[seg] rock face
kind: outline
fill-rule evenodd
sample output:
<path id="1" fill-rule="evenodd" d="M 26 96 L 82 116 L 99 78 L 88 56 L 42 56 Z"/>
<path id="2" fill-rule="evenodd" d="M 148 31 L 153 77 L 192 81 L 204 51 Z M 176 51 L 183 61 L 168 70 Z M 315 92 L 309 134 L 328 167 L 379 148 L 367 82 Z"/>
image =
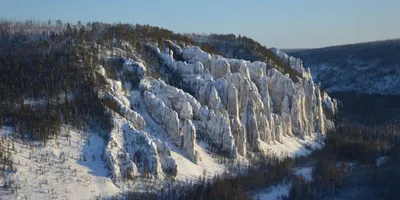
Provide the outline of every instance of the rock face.
<path id="1" fill-rule="evenodd" d="M 137 62 L 131 59 L 126 59 L 124 60 L 123 69 L 123 73 L 130 73 L 134 74 L 140 78 L 140 79 L 144 77 L 147 71 L 145 67 L 142 62 Z"/>
<path id="2" fill-rule="evenodd" d="M 259 144 L 260 135 L 258 129 L 257 120 L 255 114 L 255 110 L 253 101 L 249 99 L 246 106 L 244 121 L 248 141 L 250 145 L 251 148 L 252 146 L 255 150 L 259 150 Z"/>
<path id="3" fill-rule="evenodd" d="M 104 98 L 118 106 L 117 110 L 115 111 L 117 112 L 126 118 L 132 125 L 138 129 L 142 130 L 144 129 L 146 125 L 145 121 L 141 115 L 134 111 L 129 108 L 129 104 L 127 105 L 125 104 L 119 99 L 111 93 L 109 92 L 107 92 Z M 129 102 L 127 99 L 125 100 Z"/>
<path id="4" fill-rule="evenodd" d="M 162 167 L 160 161 L 160 157 L 157 152 L 157 148 L 154 142 L 143 132 L 135 130 L 127 121 L 122 124 L 115 124 L 115 128 L 111 131 L 110 139 L 106 148 L 105 155 L 105 160 L 107 161 L 107 165 L 112 173 L 112 178 L 116 181 L 126 179 L 131 179 L 141 174 L 146 173 L 157 175 L 162 175 Z"/>
<path id="5" fill-rule="evenodd" d="M 274 48 L 271 48 L 271 51 L 275 53 L 279 58 L 285 62 L 287 62 L 289 65 L 290 66 L 301 75 L 304 77 L 309 75 L 308 74 L 305 70 L 303 66 L 303 62 L 299 59 L 288 55 L 282 51 L 278 49 Z"/>
<path id="6" fill-rule="evenodd" d="M 176 174 L 177 172 L 177 166 L 176 162 L 171 156 L 171 150 L 167 143 L 168 142 L 163 142 L 159 139 L 154 141 L 157 147 L 158 153 L 163 171 L 163 172 L 168 173 Z"/>
<path id="7" fill-rule="evenodd" d="M 215 80 L 223 76 L 228 73 L 230 73 L 230 67 L 229 63 L 225 59 L 221 57 L 213 56 L 211 60 L 211 66 L 210 70 L 211 74 Z"/>
<path id="8" fill-rule="evenodd" d="M 124 123 L 119 119 L 110 137 L 105 156 L 115 180 L 137 176 L 144 173 L 150 173 L 158 176 L 167 173 L 176 174 L 178 169 L 177 163 L 171 155 L 171 148 L 181 153 L 195 164 L 201 162 L 199 151 L 203 144 L 198 144 L 199 140 L 204 142 L 211 152 L 235 159 L 239 155 L 245 157 L 264 150 L 266 146 L 284 142 L 288 138 L 296 137 L 301 139 L 326 133 L 328 129 L 334 128 L 334 124 L 326 118 L 336 113 L 337 102 L 321 91 L 313 81 L 310 72 L 303 69 L 301 60 L 287 57 L 278 50 L 273 50 L 277 55 L 288 60 L 289 65 L 303 76 L 295 81 L 278 71 L 272 62 L 266 63 L 224 58 L 203 52 L 199 47 L 187 46 L 182 48 L 170 41 L 165 41 L 165 49 L 161 51 L 155 46 L 147 45 L 145 49 L 149 57 L 158 61 L 157 70 L 162 80 L 146 76 L 146 66 L 128 59 L 125 63 L 123 70 L 130 73 L 136 73 L 141 79 L 133 101 L 129 101 L 124 93 L 121 82 L 106 78 L 104 69 L 99 67 L 98 71 L 107 81 L 106 89 L 102 94 L 102 98 L 112 102 L 116 105 L 116 113 Z M 167 137 L 168 142 L 161 140 L 159 134 L 163 138 Z M 156 132 L 157 138 L 150 134 Z"/>
<path id="9" fill-rule="evenodd" d="M 178 114 L 173 110 L 165 105 L 163 101 L 159 99 L 153 94 L 151 92 L 145 91 L 143 95 L 145 104 L 151 115 L 154 120 L 161 125 L 166 132 L 176 144 L 179 144 L 181 139 L 181 134 L 179 130 L 180 125 L 179 127 L 180 122 L 178 116 Z"/>
<path id="10" fill-rule="evenodd" d="M 130 109 L 131 104 L 129 100 L 123 95 L 122 88 L 122 83 L 119 81 L 117 81 L 107 78 L 106 75 L 104 68 L 102 66 L 98 66 L 97 68 L 97 72 L 106 80 L 106 90 L 100 92 L 100 99 L 102 99 L 108 102 L 112 102 L 112 104 L 116 105 L 116 107 L 114 111 L 118 113 L 124 117 L 137 129 L 142 130 L 145 128 L 146 124 L 145 120 L 143 118 L 140 114 Z"/>
<path id="11" fill-rule="evenodd" d="M 154 46 L 147 46 L 161 61 L 162 65 L 170 70 L 175 76 L 179 76 L 181 80 L 181 85 L 185 85 L 184 90 L 193 94 L 190 99 L 194 101 L 190 103 L 193 109 L 193 115 L 190 114 L 188 103 L 183 109 L 175 104 L 184 105 L 180 103 L 172 103 L 176 101 L 168 97 L 171 107 L 179 113 L 181 119 L 191 119 L 197 122 L 195 128 L 210 139 L 222 151 L 229 152 L 232 156 L 237 154 L 246 155 L 247 151 L 260 151 L 260 142 L 270 143 L 281 142 L 286 137 L 297 137 L 301 138 L 317 134 L 324 134 L 328 128 L 332 128 L 332 124 L 324 114 L 323 107 L 328 107 L 330 112 L 334 113 L 336 109 L 336 103 L 321 92 L 312 79 L 309 71 L 304 70 L 302 63 L 298 58 L 287 57 L 290 66 L 303 76 L 295 82 L 272 66 L 262 62 L 252 62 L 234 59 L 228 59 L 218 56 L 212 56 L 197 47 L 189 46 L 180 49 L 178 53 L 182 55 L 183 61 L 178 61 L 169 54 L 164 54 Z M 279 56 L 286 60 L 286 54 L 282 54 L 279 50 L 272 50 Z M 179 102 L 184 98 L 179 97 Z"/>
<path id="12" fill-rule="evenodd" d="M 202 106 L 193 96 L 167 84 L 160 80 L 150 78 L 141 80 L 140 86 L 148 112 L 149 112 L 154 120 L 160 124 L 173 140 L 177 144 L 181 144 L 180 140 L 183 136 L 183 146 L 188 157 L 190 157 L 194 163 L 197 159 L 195 153 L 195 145 L 189 145 L 189 137 L 191 141 L 195 142 L 196 129 L 206 133 L 205 137 L 210 138 L 212 141 L 213 145 L 220 147 L 220 150 L 229 154 L 235 153 L 234 150 L 234 142 L 229 123 L 229 117 L 227 112 L 221 113 L 208 108 L 207 106 Z M 212 100 L 210 106 L 215 106 L 217 110 L 219 104 L 221 110 L 224 110 L 216 91 L 215 92 L 214 92 L 216 96 L 209 98 L 214 100 Z M 193 125 L 192 121 L 196 122 L 197 128 Z M 187 149 L 191 147 L 191 151 Z"/>
<path id="13" fill-rule="evenodd" d="M 146 132 L 146 123 L 143 117 L 138 113 L 131 109 L 130 101 L 123 95 L 121 82 L 110 79 L 106 77 L 104 68 L 100 66 L 97 69 L 99 73 L 106 81 L 106 89 L 99 92 L 101 99 L 106 102 L 110 102 L 115 105 L 113 117 L 114 127 L 110 134 L 110 138 L 106 147 L 104 157 L 111 172 L 113 180 L 116 181 L 127 179 L 131 179 L 142 174 L 151 174 L 155 176 L 161 176 L 165 173 L 171 173 L 176 174 L 177 170 L 177 166 L 175 161 L 171 156 L 171 151 L 168 145 L 152 138 Z M 165 126 L 173 131 L 172 126 Z"/>
<path id="14" fill-rule="evenodd" d="M 197 163 L 198 157 L 195 145 L 196 145 L 195 141 L 196 137 L 196 129 L 191 120 L 190 119 L 186 119 L 182 127 L 183 133 L 183 149 L 188 157 L 194 162 Z"/>

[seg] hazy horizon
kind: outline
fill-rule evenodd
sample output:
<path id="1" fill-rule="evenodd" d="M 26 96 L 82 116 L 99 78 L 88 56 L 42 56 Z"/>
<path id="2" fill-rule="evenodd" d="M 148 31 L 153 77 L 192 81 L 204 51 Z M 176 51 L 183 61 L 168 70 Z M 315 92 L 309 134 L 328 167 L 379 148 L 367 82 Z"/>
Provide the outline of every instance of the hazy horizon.
<path id="1" fill-rule="evenodd" d="M 137 1 L 117 0 L 112 2 L 101 0 L 96 1 L 92 0 L 83 1 L 73 0 L 67 1 L 41 0 L 34 1 L 10 0 L 4 0 L 0 9 L 0 18 L 15 20 L 28 20 L 33 19 L 43 21 L 60 19 L 66 22 L 75 23 L 80 20 L 85 23 L 89 21 L 98 21 L 112 23 L 148 24 L 165 28 L 181 33 L 231 33 L 250 37 L 269 47 L 277 47 L 283 49 L 301 49 L 314 48 L 400 38 L 400 27 L 396 25 L 400 15 L 397 10 L 400 6 L 400 1 L 388 0 L 383 3 L 379 1 L 369 0 L 354 0 L 350 2 L 342 0 L 320 2 L 316 0 L 283 2 L 267 1 L 260 2 L 252 1 L 230 1 L 224 0 L 216 2 L 209 0 L 190 2 L 179 0 L 172 2 L 161 1 L 143 2 Z"/>

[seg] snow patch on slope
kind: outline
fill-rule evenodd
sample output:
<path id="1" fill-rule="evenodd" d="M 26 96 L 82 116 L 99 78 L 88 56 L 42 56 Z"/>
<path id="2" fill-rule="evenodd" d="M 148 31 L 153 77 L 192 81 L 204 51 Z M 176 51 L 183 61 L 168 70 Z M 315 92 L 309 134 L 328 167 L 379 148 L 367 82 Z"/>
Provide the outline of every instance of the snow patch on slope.
<path id="1" fill-rule="evenodd" d="M 15 149 L 13 156 L 16 172 L 10 175 L 10 179 L 14 180 L 14 184 L 19 186 L 18 192 L 4 197 L 8 199 L 93 199 L 97 196 L 108 196 L 117 194 L 120 190 L 116 187 L 108 176 L 108 171 L 102 157 L 105 147 L 104 140 L 96 134 L 90 131 L 87 132 L 77 131 L 67 126 L 63 126 L 61 133 L 57 138 L 49 140 L 45 146 L 39 143 L 33 142 L 31 147 L 27 144 L 12 138 L 10 130 L 0 129 L 0 135 L 7 135 L 6 143 L 14 143 Z"/>
<path id="2" fill-rule="evenodd" d="M 278 200 L 282 198 L 280 197 L 287 197 L 289 194 L 290 189 L 291 185 L 290 183 L 282 183 L 282 184 L 265 189 L 264 190 L 253 195 L 253 199 L 256 200 Z"/>

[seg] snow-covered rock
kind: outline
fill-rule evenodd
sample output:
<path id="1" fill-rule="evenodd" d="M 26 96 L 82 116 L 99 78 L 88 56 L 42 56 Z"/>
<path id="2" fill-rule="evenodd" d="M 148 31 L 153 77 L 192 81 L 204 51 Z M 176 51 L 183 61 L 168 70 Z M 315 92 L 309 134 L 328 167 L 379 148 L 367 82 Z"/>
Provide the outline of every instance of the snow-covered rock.
<path id="1" fill-rule="evenodd" d="M 196 139 L 196 129 L 191 120 L 189 119 L 185 119 L 182 127 L 183 133 L 183 149 L 188 157 L 194 162 L 197 163 L 198 159 L 198 155 L 197 155 L 195 139 Z"/>
<path id="2" fill-rule="evenodd" d="M 144 132 L 135 130 L 126 120 L 116 117 L 114 121 L 114 129 L 112 130 L 108 144 L 105 150 L 105 159 L 115 182 L 116 181 L 127 179 L 131 179 L 143 173 L 150 173 L 156 175 L 162 175 L 162 169 L 157 150 L 156 144 Z"/>
<path id="3" fill-rule="evenodd" d="M 248 143 L 249 141 L 250 147 L 251 147 L 256 150 L 259 150 L 259 141 L 260 135 L 258 129 L 257 120 L 256 118 L 254 105 L 253 101 L 249 99 L 247 103 L 246 109 L 245 112 L 245 116 L 243 120 L 244 122 L 247 135 Z"/>
<path id="4" fill-rule="evenodd" d="M 138 113 L 130 109 L 131 105 L 129 100 L 128 99 L 123 93 L 122 87 L 122 83 L 119 81 L 114 80 L 107 78 L 104 68 L 102 66 L 98 66 L 97 69 L 99 73 L 103 76 L 107 83 L 106 88 L 108 88 L 108 91 L 102 91 L 100 97 L 102 99 L 106 101 L 110 101 L 117 106 L 116 110 L 115 111 L 123 116 L 135 127 L 140 130 L 144 129 L 146 125 L 145 121 L 142 116 Z"/>
<path id="5" fill-rule="evenodd" d="M 163 142 L 159 139 L 154 141 L 157 147 L 158 153 L 158 154 L 160 158 L 161 165 L 164 173 L 169 173 L 176 174 L 177 172 L 177 165 L 176 161 L 172 158 L 171 154 L 171 150 L 167 142 Z"/>
<path id="6" fill-rule="evenodd" d="M 224 109 L 222 105 L 221 100 L 216 89 L 214 88 L 216 87 L 212 87 L 211 92 L 209 95 L 208 107 L 213 110 L 216 111 L 222 111 Z"/>
<path id="7" fill-rule="evenodd" d="M 183 119 L 191 119 L 193 116 L 193 110 L 191 104 L 188 102 L 183 102 L 182 105 L 180 112 L 180 115 L 179 116 Z"/>
<path id="8" fill-rule="evenodd" d="M 181 90 L 168 85 L 165 82 L 150 78 L 148 79 L 143 79 L 140 85 L 142 91 L 144 91 L 144 100 L 146 105 L 149 112 L 158 123 L 165 124 L 169 123 L 170 125 L 171 116 L 167 118 L 161 117 L 161 113 L 155 113 L 154 109 L 157 108 L 163 107 L 164 110 L 171 110 L 166 113 L 175 112 L 180 113 L 179 118 L 183 120 L 188 119 L 196 121 L 201 132 L 206 133 L 205 137 L 210 138 L 215 146 L 220 147 L 220 151 L 226 152 L 231 155 L 236 155 L 233 138 L 229 123 L 229 116 L 226 110 L 224 109 L 215 87 L 212 87 L 211 92 L 214 95 L 209 95 L 209 106 L 213 109 L 209 109 L 207 106 L 200 107 L 201 104 L 192 96 L 190 94 L 186 93 Z M 160 105 L 152 107 L 147 105 L 154 100 L 149 99 L 149 93 L 153 94 L 154 98 L 159 100 Z M 175 119 L 173 123 L 178 129 L 180 123 L 179 119 Z M 178 138 L 170 135 L 175 142 L 178 142 Z M 177 131 L 175 128 L 173 132 Z"/>
<path id="9" fill-rule="evenodd" d="M 308 73 L 307 73 L 304 68 L 303 66 L 303 62 L 299 59 L 288 55 L 282 51 L 278 49 L 274 48 L 271 48 L 271 51 L 275 53 L 279 58 L 285 62 L 296 71 L 303 77 L 307 77 L 312 75 Z"/>
<path id="10" fill-rule="evenodd" d="M 254 62 L 232 59 L 226 59 L 220 56 L 211 56 L 197 47 L 187 46 L 180 51 L 185 61 L 176 61 L 169 55 L 164 54 L 155 47 L 151 47 L 156 55 L 160 58 L 166 67 L 181 78 L 186 89 L 190 91 L 196 101 L 192 119 L 198 119 L 196 128 L 206 133 L 213 143 L 223 147 L 224 151 L 229 151 L 233 154 L 238 153 L 244 156 L 248 150 L 252 151 L 260 149 L 260 141 L 268 143 L 280 142 L 287 137 L 297 137 L 302 138 L 316 134 L 324 134 L 328 128 L 333 128 L 332 124 L 325 115 L 323 107 L 328 107 L 333 114 L 336 110 L 335 101 L 323 93 L 313 81 L 309 71 L 304 70 L 302 63 L 299 59 L 290 57 L 278 50 L 273 51 L 282 59 L 287 59 L 288 65 L 304 76 L 295 83 L 288 76 L 262 62 Z M 183 113 L 184 118 L 190 118 L 190 115 Z M 182 109 L 174 108 L 180 114 Z"/>
<path id="11" fill-rule="evenodd" d="M 171 138 L 176 144 L 179 144 L 181 139 L 181 134 L 179 130 L 180 124 L 179 118 L 177 113 L 169 107 L 165 105 L 163 101 L 156 97 L 155 95 L 148 91 L 143 92 L 143 98 L 148 111 L 154 120 L 161 125 L 165 131 Z"/>
<path id="12" fill-rule="evenodd" d="M 190 63 L 197 63 L 195 62 L 202 63 L 208 70 L 210 69 L 211 61 L 211 56 L 209 53 L 202 51 L 199 47 L 195 46 L 189 46 L 191 47 L 184 48 L 183 51 L 183 58 Z"/>
<path id="13" fill-rule="evenodd" d="M 389 159 L 389 157 L 385 156 L 380 156 L 382 157 L 377 157 L 379 158 L 375 159 L 375 163 L 377 167 L 378 166 L 379 167 L 384 165 L 387 164 L 387 163 Z"/>
<path id="14" fill-rule="evenodd" d="M 144 77 L 146 73 L 147 69 L 145 67 L 143 63 L 135 61 L 129 58 L 124 60 L 123 68 L 123 72 L 126 73 L 130 73 L 134 74 L 140 78 L 140 79 Z"/>
<path id="15" fill-rule="evenodd" d="M 209 110 L 209 117 L 208 115 L 209 120 L 205 125 L 208 136 L 219 146 L 221 147 L 221 151 L 229 153 L 230 155 L 234 155 L 236 154 L 235 150 L 235 146 L 231 130 L 229 117 L 227 112 L 221 113 L 220 112 L 216 113 L 215 113 L 211 110 Z"/>
<path id="16" fill-rule="evenodd" d="M 227 60 L 221 57 L 217 56 L 213 56 L 211 60 L 211 66 L 210 70 L 211 74 L 215 80 L 216 79 L 217 79 L 228 73 L 230 73 L 230 66 Z"/>

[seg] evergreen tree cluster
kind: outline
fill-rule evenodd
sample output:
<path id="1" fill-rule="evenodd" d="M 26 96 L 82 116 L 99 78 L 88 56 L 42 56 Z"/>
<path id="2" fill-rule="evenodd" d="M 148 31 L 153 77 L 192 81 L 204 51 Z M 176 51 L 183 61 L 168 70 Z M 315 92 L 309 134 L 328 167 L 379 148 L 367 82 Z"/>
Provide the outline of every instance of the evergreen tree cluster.
<path id="1" fill-rule="evenodd" d="M 94 66 L 98 64 L 96 48 L 93 47 L 93 43 L 89 43 L 91 32 L 86 31 L 84 26 L 71 28 L 70 24 L 56 32 L 52 28 L 41 33 L 27 31 L 23 28 L 17 32 L 6 30 L 2 25 L 0 41 L 1 46 L 0 53 L 0 94 L 0 124 L 15 127 L 15 134 L 23 138 L 44 141 L 52 136 L 59 134 L 61 124 L 66 123 L 81 129 L 86 128 L 87 122 L 101 120 L 103 125 L 110 127 L 109 117 L 97 94 L 97 84 L 95 80 Z M 13 26 L 11 21 L 8 26 Z M 58 22 L 55 26 L 61 26 Z"/>
<path id="2" fill-rule="evenodd" d="M 237 176 L 230 173 L 226 173 L 207 179 L 205 175 L 197 180 L 182 182 L 171 180 L 167 180 L 164 187 L 160 188 L 153 188 L 152 192 L 131 191 L 119 196 L 112 197 L 111 199 L 127 199 L 131 200 L 158 199 L 180 199 L 184 200 L 189 199 L 197 200 L 206 199 L 214 200 L 225 199 L 230 199 L 243 200 L 252 199 L 252 194 L 248 191 L 252 190 L 265 188 L 265 186 L 277 184 L 285 180 L 292 171 L 294 161 L 290 158 L 281 159 L 274 156 L 266 156 L 265 154 L 252 158 L 247 165 L 236 169 L 238 174 Z"/>
<path id="3" fill-rule="evenodd" d="M 400 174 L 398 173 L 400 160 L 399 152 L 400 146 L 400 128 L 398 124 L 389 124 L 372 127 L 350 124 L 342 124 L 335 130 L 328 133 L 325 142 L 325 147 L 317 151 L 308 159 L 312 159 L 315 164 L 312 173 L 312 181 L 307 181 L 302 177 L 295 177 L 292 182 L 292 186 L 287 199 L 373 199 L 399 199 L 400 196 L 398 179 Z M 380 163 L 379 165 L 378 159 L 387 160 Z"/>

